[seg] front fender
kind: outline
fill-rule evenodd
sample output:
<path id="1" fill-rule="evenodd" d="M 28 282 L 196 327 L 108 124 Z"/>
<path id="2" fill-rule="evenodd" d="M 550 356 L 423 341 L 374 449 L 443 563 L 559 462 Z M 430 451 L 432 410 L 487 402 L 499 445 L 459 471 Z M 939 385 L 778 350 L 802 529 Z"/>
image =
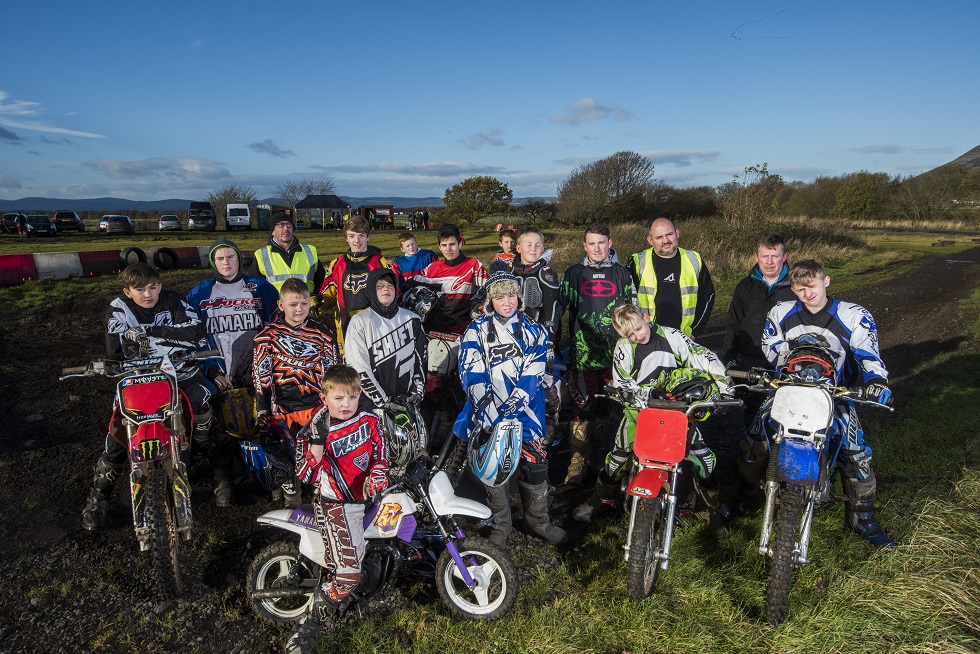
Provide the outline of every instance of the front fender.
<path id="1" fill-rule="evenodd" d="M 787 438 L 779 443 L 777 455 L 777 476 L 780 481 L 811 485 L 816 485 L 820 475 L 819 452 L 811 443 L 804 442 Z"/>
<path id="2" fill-rule="evenodd" d="M 626 491 L 628 495 L 649 498 L 658 496 L 667 480 L 668 474 L 666 470 L 651 468 L 642 468 L 636 476 L 631 481 Z"/>

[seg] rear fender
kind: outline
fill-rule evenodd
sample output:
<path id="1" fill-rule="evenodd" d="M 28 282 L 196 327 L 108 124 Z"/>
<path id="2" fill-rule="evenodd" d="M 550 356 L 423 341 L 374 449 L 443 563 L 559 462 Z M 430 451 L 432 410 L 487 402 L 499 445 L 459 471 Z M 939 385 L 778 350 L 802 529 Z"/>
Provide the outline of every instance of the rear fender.
<path id="1" fill-rule="evenodd" d="M 323 541 L 315 520 L 313 505 L 305 504 L 295 509 L 279 509 L 268 512 L 256 518 L 258 524 L 272 527 L 296 534 L 300 537 L 299 548 L 300 554 L 322 567 L 326 567 L 325 552 Z"/>
<path id="2" fill-rule="evenodd" d="M 820 475 L 819 452 L 811 443 L 788 438 L 784 438 L 777 446 L 777 476 L 780 481 L 811 485 L 816 485 Z"/>
<path id="3" fill-rule="evenodd" d="M 484 519 L 489 518 L 492 514 L 491 510 L 482 503 L 459 497 L 455 493 L 449 478 L 446 472 L 439 470 L 432 478 L 429 484 L 429 491 L 430 499 L 435 510 L 438 515 L 461 515 Z"/>
<path id="4" fill-rule="evenodd" d="M 650 498 L 658 496 L 666 483 L 668 478 L 668 471 L 654 468 L 642 468 L 638 474 L 632 479 L 626 491 L 628 495 L 639 497 Z"/>

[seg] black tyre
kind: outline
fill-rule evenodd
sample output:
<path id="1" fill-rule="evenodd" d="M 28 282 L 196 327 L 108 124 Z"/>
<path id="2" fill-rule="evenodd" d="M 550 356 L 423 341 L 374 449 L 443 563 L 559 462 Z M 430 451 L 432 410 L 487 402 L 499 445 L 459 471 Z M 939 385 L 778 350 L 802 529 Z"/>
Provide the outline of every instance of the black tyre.
<path id="1" fill-rule="evenodd" d="M 448 549 L 442 552 L 437 562 L 436 583 L 439 595 L 454 614 L 465 619 L 484 621 L 496 620 L 510 611 L 516 600 L 519 589 L 518 572 L 516 566 L 503 549 L 488 541 L 478 537 L 469 537 L 456 543 L 461 557 L 477 585 L 472 590 L 467 586 Z"/>
<path id="2" fill-rule="evenodd" d="M 626 583 L 628 597 L 635 601 L 640 601 L 650 596 L 655 587 L 660 568 L 660 556 L 665 548 L 667 514 L 664 496 L 653 498 L 633 498 L 637 504 L 633 531 L 630 544 Z"/>
<path id="3" fill-rule="evenodd" d="M 780 489 L 779 504 L 776 511 L 774 532 L 771 541 L 773 554 L 767 584 L 764 614 L 767 621 L 773 624 L 780 624 L 786 617 L 788 605 L 788 597 L 794 573 L 798 566 L 795 555 L 801 515 L 804 503 L 802 489 L 797 486 L 786 486 Z"/>
<path id="4" fill-rule="evenodd" d="M 143 263 L 147 263 L 147 254 L 139 247 L 132 246 L 123 249 L 120 253 L 120 262 L 122 267 L 124 268 L 130 264 L 130 255 L 133 254 L 136 256 L 138 262 Z"/>
<path id="5" fill-rule="evenodd" d="M 308 612 L 312 599 L 312 591 L 320 581 L 320 572 L 315 564 L 299 555 L 298 545 L 288 541 L 281 541 L 268 546 L 259 552 L 250 565 L 247 573 L 248 593 L 252 607 L 262 620 L 277 624 L 292 624 L 297 622 Z M 282 596 L 261 598 L 253 597 L 257 591 L 282 591 Z"/>
<path id="6" fill-rule="evenodd" d="M 155 468 L 148 471 L 143 482 L 145 497 L 147 526 L 152 530 L 151 539 L 151 563 L 159 595 L 165 600 L 174 599 L 182 593 L 182 586 L 179 561 L 180 538 L 177 529 L 177 518 L 172 495 L 169 491 L 167 482 L 163 469 Z"/>
<path id="7" fill-rule="evenodd" d="M 157 268 L 161 270 L 175 270 L 179 268 L 180 259 L 179 256 L 173 249 L 164 247 L 156 250 L 153 255 L 153 261 Z"/>

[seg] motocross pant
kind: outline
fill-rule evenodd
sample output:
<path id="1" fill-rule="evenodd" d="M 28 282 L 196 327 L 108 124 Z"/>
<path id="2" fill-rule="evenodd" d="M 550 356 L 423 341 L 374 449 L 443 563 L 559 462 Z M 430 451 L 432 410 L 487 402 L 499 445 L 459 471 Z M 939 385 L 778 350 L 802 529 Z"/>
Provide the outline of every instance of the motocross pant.
<path id="1" fill-rule="evenodd" d="M 326 553 L 327 566 L 330 573 L 322 587 L 326 596 L 332 603 L 339 604 L 346 600 L 359 584 L 361 579 L 361 568 L 366 549 L 364 534 L 365 507 L 363 503 L 357 502 L 344 503 L 331 501 L 318 494 L 314 505 L 317 524 L 322 537 Z"/>

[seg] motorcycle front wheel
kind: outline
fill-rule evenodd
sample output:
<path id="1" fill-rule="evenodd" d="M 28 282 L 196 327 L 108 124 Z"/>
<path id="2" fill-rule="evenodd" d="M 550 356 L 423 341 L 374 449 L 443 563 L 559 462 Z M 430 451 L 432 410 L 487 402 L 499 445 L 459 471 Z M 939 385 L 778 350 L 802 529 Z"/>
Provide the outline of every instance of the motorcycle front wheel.
<path id="1" fill-rule="evenodd" d="M 147 468 L 144 472 L 143 488 L 145 493 L 147 527 L 152 530 L 151 547 L 151 564 L 161 597 L 165 600 L 173 599 L 182 593 L 182 585 L 179 561 L 179 551 L 180 539 L 177 529 L 177 518 L 173 495 L 169 491 L 169 484 L 163 468 Z"/>
<path id="2" fill-rule="evenodd" d="M 465 619 L 485 621 L 496 620 L 511 610 L 517 598 L 519 582 L 517 568 L 505 551 L 493 543 L 478 537 L 468 537 L 461 541 L 456 541 L 462 559 L 470 575 L 477 585 L 470 589 L 463 580 L 462 575 L 448 549 L 442 552 L 437 562 L 436 583 L 439 595 L 454 614 Z"/>
<path id="3" fill-rule="evenodd" d="M 633 498 L 637 503 L 633 531 L 631 535 L 626 580 L 627 594 L 633 601 L 640 601 L 650 596 L 656 584 L 660 568 L 660 554 L 665 550 L 666 526 L 666 504 L 664 496 L 654 498 Z"/>
<path id="4" fill-rule="evenodd" d="M 784 486 L 779 493 L 779 503 L 776 511 L 774 531 L 772 539 L 772 557 L 767 584 L 764 614 L 767 621 L 774 625 L 782 623 L 787 614 L 789 593 L 792 583 L 793 574 L 798 567 L 796 555 L 801 513 L 804 505 L 803 490 L 797 486 Z"/>
<path id="5" fill-rule="evenodd" d="M 297 543 L 282 541 L 267 546 L 256 555 L 249 567 L 247 574 L 249 599 L 253 609 L 264 621 L 276 624 L 292 624 L 297 622 L 308 612 L 312 599 L 312 592 L 321 579 L 316 564 L 300 556 Z M 281 591 L 282 595 L 275 597 L 256 598 L 255 593 L 260 591 Z"/>

